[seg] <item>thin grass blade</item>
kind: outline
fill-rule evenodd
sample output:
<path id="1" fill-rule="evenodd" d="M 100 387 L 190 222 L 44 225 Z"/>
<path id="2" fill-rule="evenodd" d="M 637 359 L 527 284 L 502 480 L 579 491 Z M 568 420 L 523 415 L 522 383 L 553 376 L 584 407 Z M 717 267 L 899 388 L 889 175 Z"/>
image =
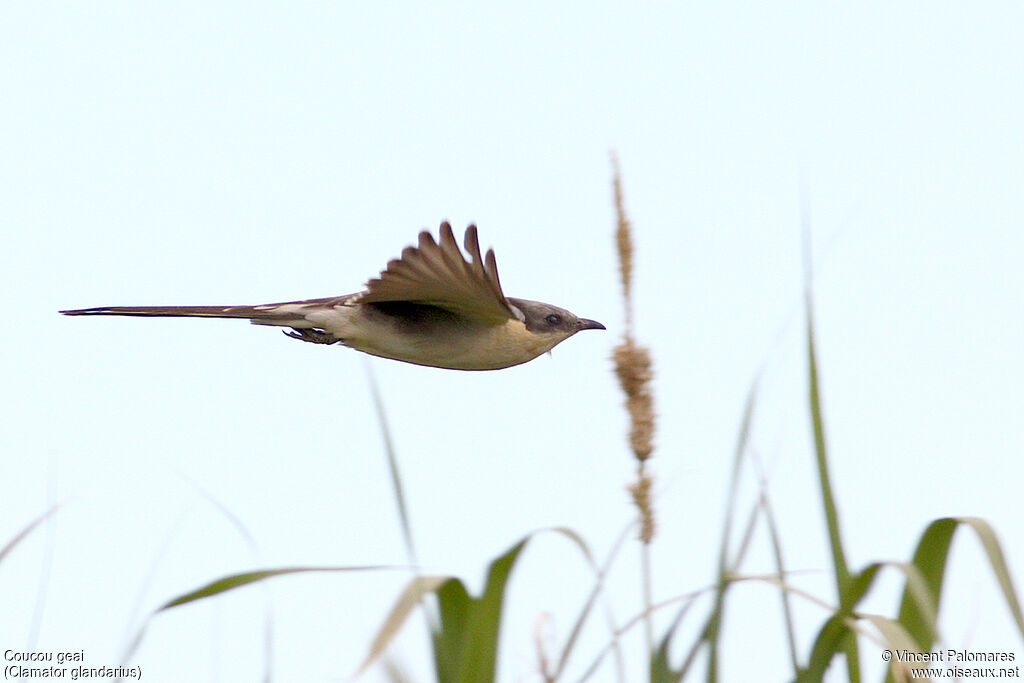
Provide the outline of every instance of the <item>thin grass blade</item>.
<path id="1" fill-rule="evenodd" d="M 376 635 L 366 657 L 354 675 L 354 678 L 360 676 L 384 653 L 411 613 L 418 607 L 425 596 L 435 592 L 446 582 L 453 578 L 449 576 L 417 576 L 409 581 Z"/>
<path id="2" fill-rule="evenodd" d="M 296 567 L 261 570 L 230 575 L 212 582 L 178 597 L 170 601 L 158 608 L 157 612 L 164 611 L 175 607 L 218 595 L 239 588 L 274 577 L 292 574 L 307 573 L 371 571 L 396 569 L 398 567 L 382 565 L 368 566 L 308 567 Z"/>
<path id="3" fill-rule="evenodd" d="M 0 549 L 0 562 L 18 545 L 27 537 L 44 521 L 55 512 L 61 506 L 54 505 L 30 522 Z"/>
<path id="4" fill-rule="evenodd" d="M 955 520 L 960 524 L 967 525 L 975 532 L 982 544 L 1008 607 L 1022 637 L 1024 639 L 1024 618 L 1019 599 L 1013 584 L 1001 545 L 994 530 L 986 520 L 974 517 L 959 517 Z"/>
<path id="5" fill-rule="evenodd" d="M 603 566 L 597 567 L 587 544 L 573 531 L 566 528 L 557 528 L 552 530 L 565 534 L 579 546 L 595 574 L 595 584 L 591 593 L 580 612 L 563 649 L 553 677 L 558 680 L 564 671 L 583 627 L 595 602 L 604 591 L 604 579 L 629 533 L 636 526 L 630 523 L 623 530 L 613 545 Z M 618 676 L 620 681 L 625 679 L 623 658 L 617 634 L 618 627 L 611 609 L 611 605 L 607 605 L 607 615 L 609 629 L 613 636 L 611 646 L 616 655 L 616 660 L 618 667 Z"/>
<path id="6" fill-rule="evenodd" d="M 400 471 L 382 399 L 370 365 L 367 361 L 365 366 L 375 410 L 380 427 L 389 469 L 396 505 L 398 510 L 401 527 L 408 560 L 413 567 L 418 565 L 406 500 Z"/>

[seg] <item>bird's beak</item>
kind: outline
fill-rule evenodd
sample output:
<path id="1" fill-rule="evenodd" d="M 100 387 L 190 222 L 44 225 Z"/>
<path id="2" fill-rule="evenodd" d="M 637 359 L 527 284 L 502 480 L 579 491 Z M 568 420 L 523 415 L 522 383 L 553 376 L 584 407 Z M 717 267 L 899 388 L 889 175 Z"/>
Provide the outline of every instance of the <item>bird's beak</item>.
<path id="1" fill-rule="evenodd" d="M 596 321 L 588 319 L 579 319 L 579 330 L 596 329 L 602 330 L 606 330 L 606 327 L 602 324 Z"/>

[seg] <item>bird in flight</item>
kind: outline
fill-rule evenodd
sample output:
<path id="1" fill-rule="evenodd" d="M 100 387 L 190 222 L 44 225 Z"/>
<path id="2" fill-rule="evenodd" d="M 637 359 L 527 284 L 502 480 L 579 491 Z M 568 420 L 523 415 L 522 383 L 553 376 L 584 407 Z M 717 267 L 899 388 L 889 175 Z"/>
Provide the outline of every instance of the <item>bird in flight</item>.
<path id="1" fill-rule="evenodd" d="M 464 244 L 469 260 L 461 252 L 448 222 L 440 225 L 440 240 L 436 242 L 429 231 L 420 232 L 418 246 L 409 246 L 375 278 L 369 280 L 364 291 L 343 296 L 249 306 L 194 306 L 104 307 L 59 311 L 65 315 L 116 315 L 120 316 L 242 318 L 254 324 L 292 328 L 284 333 L 298 340 L 320 344 L 340 344 L 372 355 L 420 365 L 459 370 L 492 370 L 510 367 L 530 361 L 581 330 L 606 329 L 600 322 L 578 317 L 564 309 L 549 304 L 504 296 L 501 288 L 493 249 L 482 259 L 475 224 L 465 230 Z"/>

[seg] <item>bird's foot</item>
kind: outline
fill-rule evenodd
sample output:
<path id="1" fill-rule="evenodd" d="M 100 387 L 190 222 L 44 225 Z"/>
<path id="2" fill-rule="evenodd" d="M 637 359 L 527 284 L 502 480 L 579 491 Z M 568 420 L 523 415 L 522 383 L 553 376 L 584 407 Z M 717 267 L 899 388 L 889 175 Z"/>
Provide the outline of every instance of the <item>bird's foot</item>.
<path id="1" fill-rule="evenodd" d="M 284 335 L 307 342 L 321 344 L 335 344 L 342 340 L 323 330 L 292 328 L 292 331 L 284 331 Z"/>

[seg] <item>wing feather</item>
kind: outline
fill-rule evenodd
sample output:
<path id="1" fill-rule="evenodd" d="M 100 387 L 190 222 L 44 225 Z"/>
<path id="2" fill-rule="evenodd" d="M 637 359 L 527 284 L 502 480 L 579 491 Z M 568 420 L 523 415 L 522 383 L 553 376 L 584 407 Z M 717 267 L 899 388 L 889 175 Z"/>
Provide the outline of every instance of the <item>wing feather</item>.
<path id="1" fill-rule="evenodd" d="M 517 316 L 502 291 L 493 250 L 488 250 L 486 260 L 481 258 L 476 226 L 471 224 L 466 230 L 464 244 L 470 260 L 466 259 L 455 240 L 450 224 L 444 221 L 441 225 L 439 243 L 428 230 L 420 233 L 417 247 L 405 247 L 399 259 L 391 260 L 381 274 L 367 283 L 366 291 L 358 297 L 358 303 L 410 302 L 436 306 L 483 324 L 501 324 Z"/>

